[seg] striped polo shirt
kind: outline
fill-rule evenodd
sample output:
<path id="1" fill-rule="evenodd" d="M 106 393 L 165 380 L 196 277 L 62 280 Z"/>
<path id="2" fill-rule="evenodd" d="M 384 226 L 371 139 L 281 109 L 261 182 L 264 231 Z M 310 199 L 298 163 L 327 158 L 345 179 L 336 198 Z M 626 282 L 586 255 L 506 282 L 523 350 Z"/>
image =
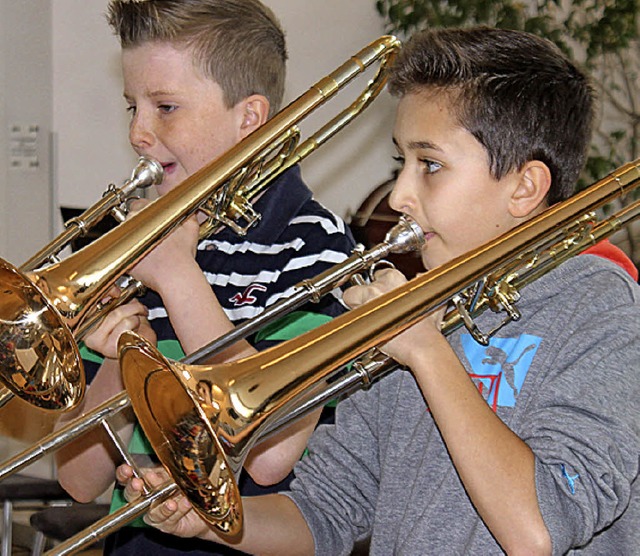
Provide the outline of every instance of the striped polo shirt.
<path id="1" fill-rule="evenodd" d="M 354 243 L 350 230 L 340 218 L 312 198 L 312 193 L 302 180 L 299 166 L 294 166 L 274 181 L 254 204 L 254 208 L 262 216 L 243 238 L 227 227 L 198 244 L 196 259 L 228 318 L 236 325 L 254 317 L 279 300 L 287 297 L 299 282 L 312 278 L 346 259 L 352 252 Z M 260 351 L 278 342 L 292 338 L 329 320 L 345 311 L 340 290 L 336 289 L 318 302 L 309 302 L 290 315 L 271 325 L 248 340 Z M 140 300 L 149 310 L 149 320 L 157 336 L 159 350 L 168 358 L 179 359 L 185 354 L 178 341 L 160 297 L 153 291 L 148 291 Z M 243 494 L 258 494 L 282 489 L 290 481 L 291 476 L 281 483 L 265 489 L 255 484 L 247 474 L 243 473 L 238 484 Z M 148 453 L 150 448 L 137 426 L 130 447 L 132 453 Z M 91 381 L 97 371 L 100 359 L 84 350 L 87 381 Z M 124 503 L 121 490 L 115 488 L 113 504 L 114 508 Z"/>

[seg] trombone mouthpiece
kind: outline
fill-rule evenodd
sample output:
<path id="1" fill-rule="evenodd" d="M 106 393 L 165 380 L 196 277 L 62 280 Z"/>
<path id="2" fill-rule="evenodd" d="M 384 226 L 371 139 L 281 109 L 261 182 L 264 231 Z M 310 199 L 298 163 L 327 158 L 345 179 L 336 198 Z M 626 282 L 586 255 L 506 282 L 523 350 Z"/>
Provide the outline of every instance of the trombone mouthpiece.
<path id="1" fill-rule="evenodd" d="M 399 254 L 417 251 L 424 245 L 425 241 L 423 232 L 419 225 L 407 215 L 402 215 L 397 224 L 387 232 L 384 242 L 392 246 L 391 252 Z"/>
<path id="2" fill-rule="evenodd" d="M 157 160 L 147 156 L 141 156 L 131 175 L 130 183 L 135 188 L 145 188 L 154 185 L 158 185 L 162 182 L 164 173 L 162 166 Z"/>

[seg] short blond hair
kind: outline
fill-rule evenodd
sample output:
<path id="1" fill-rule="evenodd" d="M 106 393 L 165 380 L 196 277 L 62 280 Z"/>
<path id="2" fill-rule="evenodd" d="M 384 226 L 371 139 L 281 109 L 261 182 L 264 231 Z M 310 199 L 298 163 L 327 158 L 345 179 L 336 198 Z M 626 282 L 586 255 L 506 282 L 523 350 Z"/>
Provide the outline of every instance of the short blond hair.
<path id="1" fill-rule="evenodd" d="M 107 21 L 119 38 L 122 48 L 128 48 L 155 41 L 172 43 L 177 47 L 185 46 L 192 49 L 194 66 L 221 86 L 227 106 L 232 107 L 252 94 L 264 95 L 270 102 L 270 118 L 279 110 L 284 93 L 287 53 L 284 33 L 278 20 L 272 11 L 258 0 L 111 0 L 107 10 Z"/>

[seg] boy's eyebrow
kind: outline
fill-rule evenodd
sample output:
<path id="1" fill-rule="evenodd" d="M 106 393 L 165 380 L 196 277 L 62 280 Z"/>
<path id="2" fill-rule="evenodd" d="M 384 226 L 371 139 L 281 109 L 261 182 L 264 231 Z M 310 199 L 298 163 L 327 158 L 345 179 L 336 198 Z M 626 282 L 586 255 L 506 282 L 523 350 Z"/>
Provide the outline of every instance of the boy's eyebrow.
<path id="1" fill-rule="evenodd" d="M 151 98 L 176 95 L 177 93 L 173 91 L 163 90 L 156 90 L 158 91 L 153 91 L 149 93 L 147 93 L 147 96 Z M 133 97 L 125 92 L 122 96 L 127 100 L 129 100 Z"/>
<path id="2" fill-rule="evenodd" d="M 436 144 L 429 141 L 410 141 L 408 144 L 408 149 L 413 150 L 430 149 L 438 151 L 443 152 L 443 149 Z M 395 137 L 392 140 L 394 145 L 399 149 L 399 144 Z"/>

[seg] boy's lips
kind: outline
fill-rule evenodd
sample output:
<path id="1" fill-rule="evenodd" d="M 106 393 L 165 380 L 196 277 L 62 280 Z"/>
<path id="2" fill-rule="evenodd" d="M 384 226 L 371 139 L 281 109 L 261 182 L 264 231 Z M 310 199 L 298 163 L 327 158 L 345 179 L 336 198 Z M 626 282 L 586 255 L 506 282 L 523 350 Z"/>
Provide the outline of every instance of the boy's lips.
<path id="1" fill-rule="evenodd" d="M 161 163 L 164 173 L 165 176 L 169 176 L 175 173 L 177 169 L 177 163 L 173 162 L 168 162 L 166 163 Z"/>

